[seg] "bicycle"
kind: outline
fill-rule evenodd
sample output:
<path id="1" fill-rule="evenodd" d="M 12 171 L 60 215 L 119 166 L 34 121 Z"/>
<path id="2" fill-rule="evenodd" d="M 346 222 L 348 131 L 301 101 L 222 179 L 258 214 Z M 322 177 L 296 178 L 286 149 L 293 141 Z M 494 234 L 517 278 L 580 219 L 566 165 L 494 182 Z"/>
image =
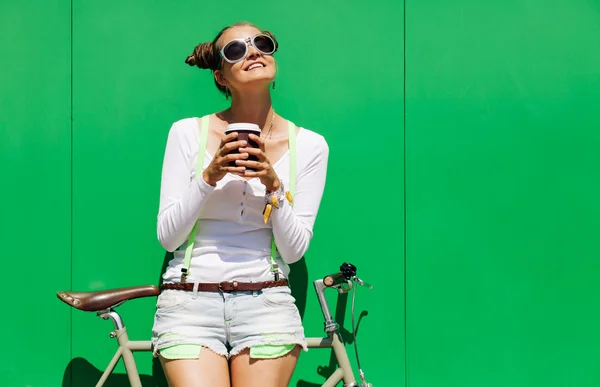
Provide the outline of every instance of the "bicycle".
<path id="1" fill-rule="evenodd" d="M 325 332 L 327 336 L 323 338 L 307 338 L 308 348 L 331 348 L 337 361 L 338 367 L 325 382 L 321 387 L 334 387 L 343 380 L 344 387 L 372 387 L 372 384 L 367 382 L 359 360 L 355 334 L 354 317 L 354 305 L 356 290 L 356 285 L 365 286 L 372 290 L 372 285 L 367 284 L 356 276 L 356 267 L 348 262 L 340 266 L 340 272 L 326 276 L 313 282 L 325 321 Z M 132 352 L 144 352 L 153 350 L 151 341 L 129 341 L 126 327 L 121 317 L 115 309 L 127 301 L 132 299 L 156 296 L 160 295 L 160 289 L 153 285 L 112 289 L 92 292 L 77 292 L 67 291 L 57 292 L 57 297 L 67 304 L 79 310 L 90 312 L 96 312 L 97 316 L 105 320 L 112 319 L 115 330 L 110 333 L 110 338 L 116 338 L 119 346 L 116 352 L 95 387 L 102 387 L 114 369 L 118 362 L 122 357 L 131 387 L 141 387 L 141 382 L 134 357 Z M 359 385 L 355 379 L 341 335 L 338 323 L 332 317 L 324 292 L 327 288 L 336 289 L 339 295 L 346 293 L 353 289 L 352 308 L 352 324 L 354 343 L 361 384 Z"/>

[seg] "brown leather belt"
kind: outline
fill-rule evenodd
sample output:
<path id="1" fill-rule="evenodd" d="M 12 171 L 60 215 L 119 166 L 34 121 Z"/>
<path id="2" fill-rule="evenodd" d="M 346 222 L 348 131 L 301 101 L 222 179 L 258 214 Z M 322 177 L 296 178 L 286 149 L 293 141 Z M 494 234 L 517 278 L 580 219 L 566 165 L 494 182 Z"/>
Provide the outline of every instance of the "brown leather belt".
<path id="1" fill-rule="evenodd" d="M 253 282 L 251 283 L 234 281 L 232 282 L 210 283 L 201 283 L 197 284 L 197 291 L 221 291 L 225 292 L 242 291 L 258 291 L 267 288 L 279 287 L 284 286 L 288 286 L 288 281 L 284 279 L 282 280 L 258 282 Z M 177 290 L 194 291 L 194 283 L 176 284 L 167 283 L 160 286 L 160 290 Z"/>

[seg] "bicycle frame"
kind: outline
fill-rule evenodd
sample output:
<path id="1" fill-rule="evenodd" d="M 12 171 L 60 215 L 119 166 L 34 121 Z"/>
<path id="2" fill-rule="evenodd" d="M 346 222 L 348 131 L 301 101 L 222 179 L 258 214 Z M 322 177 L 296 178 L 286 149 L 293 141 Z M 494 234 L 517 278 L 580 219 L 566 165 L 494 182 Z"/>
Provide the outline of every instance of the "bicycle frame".
<path id="1" fill-rule="evenodd" d="M 322 278 L 313 282 L 325 321 L 325 331 L 328 337 L 322 338 L 307 338 L 308 348 L 328 348 L 333 350 L 339 366 L 321 387 L 335 387 L 342 379 L 345 387 L 358 387 L 344 344 L 339 331 L 339 326 L 332 316 L 324 293 L 325 287 Z M 97 315 L 105 320 L 112 319 L 115 327 L 114 331 L 110 333 L 110 337 L 117 339 L 119 347 L 95 387 L 102 387 L 114 369 L 118 362 L 122 357 L 131 387 L 142 387 L 133 352 L 152 351 L 152 341 L 130 341 L 123 320 L 113 307 L 101 312 L 97 312 Z M 353 286 L 351 281 L 346 281 L 347 287 L 340 285 L 329 287 L 337 290 L 341 294 L 349 291 Z"/>

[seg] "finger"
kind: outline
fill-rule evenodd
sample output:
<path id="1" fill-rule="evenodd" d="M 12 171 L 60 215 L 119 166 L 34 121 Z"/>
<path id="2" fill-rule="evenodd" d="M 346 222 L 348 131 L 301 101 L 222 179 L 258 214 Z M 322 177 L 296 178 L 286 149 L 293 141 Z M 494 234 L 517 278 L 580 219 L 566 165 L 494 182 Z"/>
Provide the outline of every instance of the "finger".
<path id="1" fill-rule="evenodd" d="M 249 168 L 257 170 L 265 170 L 269 169 L 269 165 L 265 163 L 257 162 L 259 161 L 247 160 L 239 159 L 235 161 L 236 165 L 243 166 L 247 168 Z"/>
<path id="2" fill-rule="evenodd" d="M 222 146 L 219 152 L 220 156 L 224 156 L 231 152 L 232 150 L 237 149 L 241 147 L 245 147 L 247 145 L 247 141 L 243 140 L 239 140 L 241 141 L 234 141 L 226 143 Z"/>
<path id="3" fill-rule="evenodd" d="M 244 160 L 248 158 L 249 157 L 248 153 L 230 153 L 223 157 L 219 160 L 219 164 L 227 164 L 236 160 Z"/>
<path id="4" fill-rule="evenodd" d="M 246 171 L 246 167 L 242 166 L 232 167 L 233 166 L 229 166 L 227 167 L 223 167 L 222 169 L 227 172 L 234 174 L 239 174 L 244 175 L 244 174 Z"/>
<path id="5" fill-rule="evenodd" d="M 268 170 L 264 169 L 260 170 L 254 170 L 254 171 L 246 169 L 244 176 L 249 177 L 262 177 L 267 175 L 268 174 Z"/>
<path id="6" fill-rule="evenodd" d="M 221 147 L 225 144 L 237 138 L 238 137 L 238 133 L 237 132 L 233 132 L 231 133 L 230 133 L 224 137 L 222 139 L 219 147 Z"/>
<path id="7" fill-rule="evenodd" d="M 254 134 L 250 134 L 249 137 L 249 139 L 254 141 L 258 144 L 258 148 L 264 152 L 265 150 L 265 144 L 261 137 Z"/>
<path id="8" fill-rule="evenodd" d="M 266 155 L 263 150 L 256 148 L 250 148 L 243 147 L 239 148 L 239 152 L 244 152 L 257 157 L 260 161 L 268 162 Z"/>

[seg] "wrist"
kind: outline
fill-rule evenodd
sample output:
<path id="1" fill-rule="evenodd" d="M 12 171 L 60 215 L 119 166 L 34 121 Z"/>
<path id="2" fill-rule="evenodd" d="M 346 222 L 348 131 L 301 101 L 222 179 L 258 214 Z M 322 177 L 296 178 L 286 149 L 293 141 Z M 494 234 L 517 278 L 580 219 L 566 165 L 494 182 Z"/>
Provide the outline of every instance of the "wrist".
<path id="1" fill-rule="evenodd" d="M 272 190 L 267 189 L 265 193 L 265 208 L 263 212 L 264 223 L 266 224 L 274 208 L 279 209 L 281 204 L 286 199 L 292 206 L 293 199 L 291 194 L 288 190 L 286 193 L 283 182 L 279 179 L 276 189 Z"/>
<path id="2" fill-rule="evenodd" d="M 279 181 L 278 180 L 276 188 L 272 189 L 267 189 L 265 193 L 265 203 L 269 203 L 273 204 L 277 208 L 279 208 L 278 204 L 284 200 L 286 196 L 284 187 L 283 182 Z"/>
<path id="3" fill-rule="evenodd" d="M 279 179 L 275 179 L 269 188 L 269 186 L 266 187 L 266 192 L 274 192 L 278 190 L 279 190 L 282 185 Z"/>
<path id="4" fill-rule="evenodd" d="M 207 184 L 214 187 L 216 186 L 216 182 L 212 182 L 210 178 L 210 176 L 207 172 L 207 170 L 204 170 L 201 177 Z"/>

